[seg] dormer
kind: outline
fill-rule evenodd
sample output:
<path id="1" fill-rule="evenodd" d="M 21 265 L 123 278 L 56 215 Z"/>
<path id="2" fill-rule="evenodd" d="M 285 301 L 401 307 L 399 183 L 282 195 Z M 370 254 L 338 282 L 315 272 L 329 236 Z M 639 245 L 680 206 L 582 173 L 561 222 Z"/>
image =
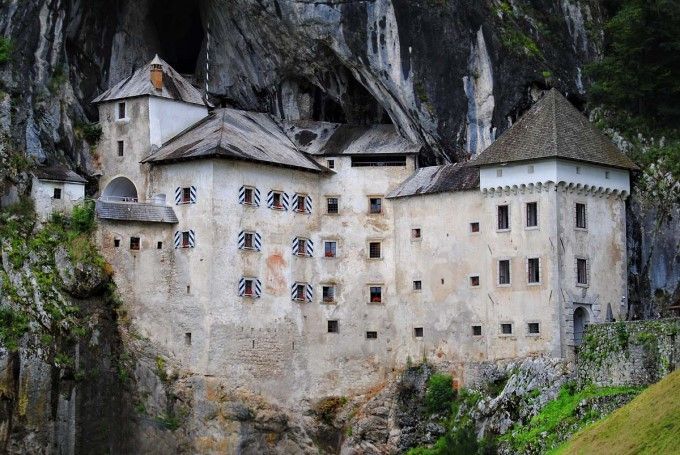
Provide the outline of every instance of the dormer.
<path id="1" fill-rule="evenodd" d="M 608 194 L 616 194 L 625 197 L 630 194 L 630 171 L 637 170 L 637 166 L 563 96 L 553 88 L 537 102 L 528 112 L 475 159 L 470 164 L 480 168 L 480 188 L 483 192 L 492 194 L 517 189 L 543 187 L 552 184 Z"/>

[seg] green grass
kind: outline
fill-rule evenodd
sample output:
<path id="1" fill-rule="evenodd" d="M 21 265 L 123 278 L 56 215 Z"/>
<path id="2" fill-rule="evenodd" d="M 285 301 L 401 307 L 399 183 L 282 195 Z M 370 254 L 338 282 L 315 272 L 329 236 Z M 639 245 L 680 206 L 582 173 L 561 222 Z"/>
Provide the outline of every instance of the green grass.
<path id="1" fill-rule="evenodd" d="M 650 387 L 625 406 L 617 410 L 606 418 L 591 425 L 580 431 L 569 441 L 551 453 L 555 455 L 609 453 L 620 455 L 631 454 L 680 454 L 680 369 L 670 374 L 656 384 Z"/>
<path id="2" fill-rule="evenodd" d="M 561 425 L 578 424 L 580 420 L 576 413 L 580 402 L 586 399 L 624 394 L 637 393 L 641 389 L 630 387 L 587 387 L 579 391 L 573 391 L 571 387 L 565 385 L 556 399 L 550 402 L 526 425 L 515 429 L 500 439 L 510 443 L 515 452 L 522 453 L 539 442 L 545 442 L 546 447 L 552 447 L 558 443 L 559 434 L 558 429 Z M 591 419 L 598 416 L 589 415 L 585 417 Z"/>

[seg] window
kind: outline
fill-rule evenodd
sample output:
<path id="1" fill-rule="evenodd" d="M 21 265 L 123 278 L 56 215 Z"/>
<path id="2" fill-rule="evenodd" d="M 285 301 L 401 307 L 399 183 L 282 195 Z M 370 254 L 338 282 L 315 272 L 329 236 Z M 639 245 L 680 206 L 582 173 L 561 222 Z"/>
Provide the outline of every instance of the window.
<path id="1" fill-rule="evenodd" d="M 503 174 L 502 169 L 497 169 L 496 172 L 497 177 L 502 177 Z"/>
<path id="2" fill-rule="evenodd" d="M 470 276 L 470 286 L 475 287 L 479 286 L 480 284 L 480 280 L 479 276 Z"/>
<path id="3" fill-rule="evenodd" d="M 369 258 L 372 259 L 380 259 L 381 257 L 381 242 L 369 242 Z"/>
<path id="4" fill-rule="evenodd" d="M 253 280 L 251 279 L 245 279 L 244 281 L 245 287 L 243 293 L 244 296 L 253 296 Z"/>
<path id="5" fill-rule="evenodd" d="M 502 323 L 501 326 L 501 334 L 506 335 L 511 335 L 512 333 L 512 324 L 510 323 Z"/>
<path id="6" fill-rule="evenodd" d="M 118 119 L 125 119 L 126 117 L 126 103 L 124 102 L 119 102 L 118 105 Z"/>
<path id="7" fill-rule="evenodd" d="M 380 198 L 369 198 L 369 213 L 374 214 L 378 214 L 382 213 L 382 199 Z"/>
<path id="8" fill-rule="evenodd" d="M 539 334 L 540 332 L 539 323 L 535 322 L 532 322 L 528 323 L 528 333 L 531 334 Z"/>
<path id="9" fill-rule="evenodd" d="M 191 189 L 187 187 L 188 188 L 182 188 L 181 197 L 181 203 L 190 203 L 191 201 Z"/>
<path id="10" fill-rule="evenodd" d="M 605 171 L 605 179 L 609 179 L 610 177 L 610 171 Z"/>
<path id="11" fill-rule="evenodd" d="M 117 141 L 117 148 L 118 156 L 120 157 L 124 156 L 124 141 L 120 140 L 122 141 Z"/>
<path id="12" fill-rule="evenodd" d="M 366 338 L 369 339 L 377 339 L 377 331 L 367 331 L 366 334 Z"/>
<path id="13" fill-rule="evenodd" d="M 581 174 L 581 168 L 580 166 L 576 166 L 575 169 L 576 170 L 576 174 Z"/>
<path id="14" fill-rule="evenodd" d="M 306 203 L 307 196 L 302 194 L 298 194 L 295 200 L 295 210 L 296 212 L 305 213 L 306 211 L 305 203 Z"/>
<path id="15" fill-rule="evenodd" d="M 335 241 L 325 241 L 324 244 L 324 257 L 331 258 L 332 258 L 336 257 L 337 253 L 337 242 Z"/>
<path id="16" fill-rule="evenodd" d="M 529 165 L 527 169 L 527 170 L 529 174 L 533 174 L 534 172 L 534 165 Z"/>
<path id="17" fill-rule="evenodd" d="M 335 164 L 334 159 L 328 159 L 327 162 L 327 166 L 329 169 L 333 169 L 335 168 Z"/>
<path id="18" fill-rule="evenodd" d="M 414 328 L 414 336 L 417 338 L 423 338 L 423 336 L 424 332 L 422 327 L 418 327 Z"/>
<path id="19" fill-rule="evenodd" d="M 501 260 L 497 263 L 499 264 L 499 268 L 498 285 L 510 285 L 510 260 Z"/>
<path id="20" fill-rule="evenodd" d="M 540 263 L 539 258 L 528 258 L 528 284 L 535 284 L 540 283 Z"/>
<path id="21" fill-rule="evenodd" d="M 471 222 L 470 225 L 470 232 L 472 233 L 476 233 L 480 232 L 480 223 L 478 222 Z"/>
<path id="22" fill-rule="evenodd" d="M 120 239 L 114 239 L 114 247 L 118 248 L 119 246 L 120 248 Z"/>
<path id="23" fill-rule="evenodd" d="M 307 254 L 307 240 L 305 239 L 299 238 L 298 240 L 298 244 L 297 255 L 300 256 L 306 256 Z"/>
<path id="24" fill-rule="evenodd" d="M 323 285 L 322 288 L 322 301 L 325 303 L 331 303 L 335 301 L 335 298 L 336 290 L 334 285 Z"/>
<path id="25" fill-rule="evenodd" d="M 330 214 L 338 214 L 339 210 L 338 198 L 336 197 L 330 197 L 326 199 L 327 201 L 327 213 Z"/>
<path id="26" fill-rule="evenodd" d="M 184 248 L 188 248 L 191 246 L 190 233 L 189 231 L 184 231 L 186 232 L 182 232 L 182 242 L 181 246 Z"/>
<path id="27" fill-rule="evenodd" d="M 391 166 L 406 166 L 406 156 L 402 155 L 398 156 L 384 156 L 378 157 L 374 155 L 368 156 L 359 156 L 355 155 L 351 157 L 351 166 L 354 167 Z"/>
<path id="28" fill-rule="evenodd" d="M 509 205 L 500 205 L 497 209 L 497 230 L 509 230 Z"/>
<path id="29" fill-rule="evenodd" d="M 577 285 L 588 285 L 587 263 L 587 259 L 577 258 Z"/>
<path id="30" fill-rule="evenodd" d="M 274 192 L 272 195 L 272 207 L 277 209 L 281 209 L 283 208 L 282 199 L 282 194 L 278 192 Z"/>
<path id="31" fill-rule="evenodd" d="M 328 333 L 337 333 L 339 332 L 339 328 L 338 321 L 336 320 L 328 320 L 327 323 L 327 329 Z"/>
<path id="32" fill-rule="evenodd" d="M 185 346 L 191 346 L 191 339 L 192 335 L 190 332 L 186 332 L 184 336 Z"/>
<path id="33" fill-rule="evenodd" d="M 140 250 L 140 238 L 138 237 L 131 237 L 130 240 L 130 249 L 133 250 Z"/>
<path id="34" fill-rule="evenodd" d="M 61 199 L 62 194 L 62 190 L 59 188 L 54 188 L 53 193 L 53 199 Z"/>
<path id="35" fill-rule="evenodd" d="M 413 283 L 413 289 L 414 291 L 418 291 L 422 290 L 422 281 L 420 280 L 414 280 Z"/>
<path id="36" fill-rule="evenodd" d="M 301 283 L 296 283 L 295 288 L 294 296 L 294 300 L 303 301 L 305 300 L 305 284 Z"/>
<path id="37" fill-rule="evenodd" d="M 244 248 L 249 249 L 253 249 L 253 233 L 244 233 Z"/>
<path id="38" fill-rule="evenodd" d="M 244 204 L 253 205 L 253 189 L 251 188 L 244 188 L 244 195 L 243 202 Z"/>
<path id="39" fill-rule="evenodd" d="M 481 325 L 473 325 L 472 328 L 472 335 L 475 336 L 481 336 L 482 334 L 482 329 Z"/>
<path id="40" fill-rule="evenodd" d="M 419 228 L 414 228 L 412 229 L 411 230 L 411 238 L 414 240 L 418 240 L 422 238 L 421 235 L 421 229 Z"/>
<path id="41" fill-rule="evenodd" d="M 587 229 L 587 221 L 586 204 L 580 203 L 576 203 L 575 207 L 576 213 L 576 228 L 583 229 Z"/>
<path id="42" fill-rule="evenodd" d="M 163 248 L 163 243 L 162 241 L 158 241 L 157 244 L 157 249 L 159 249 L 159 250 Z"/>
<path id="43" fill-rule="evenodd" d="M 373 303 L 381 303 L 382 301 L 382 287 L 380 286 L 370 286 L 369 288 L 370 298 L 370 302 Z"/>
<path id="44" fill-rule="evenodd" d="M 538 209 L 537 202 L 531 202 L 526 204 L 526 227 L 538 227 Z"/>

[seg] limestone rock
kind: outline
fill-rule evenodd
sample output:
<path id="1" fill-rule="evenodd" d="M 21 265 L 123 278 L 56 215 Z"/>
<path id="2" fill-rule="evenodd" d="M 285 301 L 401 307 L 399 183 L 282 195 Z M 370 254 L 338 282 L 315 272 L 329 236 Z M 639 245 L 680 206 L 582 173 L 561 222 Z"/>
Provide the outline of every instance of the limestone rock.
<path id="1" fill-rule="evenodd" d="M 99 293 L 105 285 L 108 279 L 101 267 L 93 264 L 75 263 L 71 260 L 65 247 L 61 246 L 55 251 L 55 264 L 63 283 L 63 289 L 75 298 L 85 298 L 90 297 Z"/>

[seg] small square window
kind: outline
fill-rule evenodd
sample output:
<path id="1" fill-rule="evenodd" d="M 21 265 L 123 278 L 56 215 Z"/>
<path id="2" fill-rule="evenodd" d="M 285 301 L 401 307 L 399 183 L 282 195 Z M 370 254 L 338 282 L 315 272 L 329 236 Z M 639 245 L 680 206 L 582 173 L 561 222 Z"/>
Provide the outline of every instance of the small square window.
<path id="1" fill-rule="evenodd" d="M 531 334 L 539 334 L 540 332 L 539 323 L 533 322 L 529 323 L 528 324 L 528 333 Z"/>
<path id="2" fill-rule="evenodd" d="M 422 338 L 424 333 L 423 328 L 421 327 L 418 327 L 414 328 L 414 336 L 417 338 Z"/>
<path id="3" fill-rule="evenodd" d="M 413 283 L 413 289 L 414 291 L 418 291 L 422 290 L 422 281 L 420 280 L 414 280 Z"/>
<path id="4" fill-rule="evenodd" d="M 58 188 L 54 188 L 53 193 L 53 199 L 61 199 L 62 195 L 62 190 Z"/>
<path id="5" fill-rule="evenodd" d="M 412 229 L 411 230 L 411 238 L 415 240 L 421 239 L 421 229 L 419 228 L 414 228 Z"/>
<path id="6" fill-rule="evenodd" d="M 510 285 L 510 260 L 501 260 L 498 262 L 499 266 L 498 285 Z"/>
<path id="7" fill-rule="evenodd" d="M 163 243 L 162 241 L 158 241 L 157 244 L 157 249 L 159 249 L 159 250 L 163 248 Z"/>
<path id="8" fill-rule="evenodd" d="M 189 231 L 184 231 L 186 232 L 182 232 L 182 247 L 185 248 L 189 248 L 191 245 L 190 239 L 190 235 Z"/>
<path id="9" fill-rule="evenodd" d="M 305 284 L 301 283 L 297 283 L 295 287 L 295 289 L 294 300 L 301 301 L 305 300 Z"/>
<path id="10" fill-rule="evenodd" d="M 610 171 L 605 171 L 605 179 L 610 179 Z"/>
<path id="11" fill-rule="evenodd" d="M 382 198 L 369 198 L 369 213 L 374 214 L 378 214 L 382 213 Z"/>
<path id="12" fill-rule="evenodd" d="M 576 174 L 581 174 L 581 168 L 580 166 L 576 166 L 575 169 L 576 170 Z"/>
<path id="13" fill-rule="evenodd" d="M 192 340 L 192 335 L 190 332 L 186 332 L 188 333 L 185 333 L 184 338 L 185 346 L 191 346 Z"/>
<path id="14" fill-rule="evenodd" d="M 337 333 L 339 332 L 339 328 L 338 321 L 336 320 L 328 320 L 327 323 L 327 332 L 330 333 Z"/>
<path id="15" fill-rule="evenodd" d="M 576 203 L 575 207 L 576 215 L 576 228 L 583 229 L 587 229 L 587 219 L 586 204 L 580 203 Z"/>
<path id="16" fill-rule="evenodd" d="M 538 209 L 537 202 L 531 202 L 526 204 L 526 227 L 538 227 Z"/>
<path id="17" fill-rule="evenodd" d="M 587 260 L 586 259 L 578 258 L 577 261 L 577 284 L 582 285 L 588 285 Z"/>
<path id="18" fill-rule="evenodd" d="M 481 336 L 482 334 L 482 329 L 481 325 L 473 325 L 472 328 L 472 335 L 475 336 Z"/>
<path id="19" fill-rule="evenodd" d="M 366 334 L 366 338 L 369 339 L 377 339 L 377 331 L 367 331 Z"/>
<path id="20" fill-rule="evenodd" d="M 244 233 L 244 248 L 248 249 L 252 249 L 253 247 L 253 237 L 254 237 L 252 233 Z"/>
<path id="21" fill-rule="evenodd" d="M 478 222 L 471 222 L 470 225 L 470 232 L 472 233 L 476 233 L 480 232 L 480 223 Z"/>
<path id="22" fill-rule="evenodd" d="M 509 230 L 509 205 L 500 205 L 497 209 L 497 230 Z"/>
<path id="23" fill-rule="evenodd" d="M 370 296 L 370 302 L 373 303 L 381 303 L 382 301 L 382 287 L 378 286 L 370 286 L 369 290 Z"/>
<path id="24" fill-rule="evenodd" d="M 120 248 L 120 239 L 114 239 L 114 247 L 118 248 L 119 246 Z"/>
<path id="25" fill-rule="evenodd" d="M 528 283 L 533 284 L 540 283 L 540 262 L 539 258 L 529 258 L 527 266 L 528 276 Z"/>
<path id="26" fill-rule="evenodd" d="M 253 205 L 253 189 L 251 188 L 244 188 L 244 198 L 243 200 L 245 204 Z"/>
<path id="27" fill-rule="evenodd" d="M 497 177 L 502 177 L 503 173 L 502 169 L 497 169 L 496 172 Z"/>
<path id="28" fill-rule="evenodd" d="M 182 188 L 181 193 L 181 203 L 190 203 L 191 201 L 191 189 L 188 187 L 184 188 Z"/>
<path id="29" fill-rule="evenodd" d="M 479 276 L 470 276 L 470 286 L 475 287 L 479 286 L 480 284 L 480 280 Z"/>
<path id="30" fill-rule="evenodd" d="M 529 165 L 527 169 L 527 170 L 529 174 L 533 174 L 534 172 L 534 165 Z"/>
<path id="31" fill-rule="evenodd" d="M 124 102 L 119 102 L 118 105 L 118 119 L 125 119 L 126 117 L 126 103 Z"/>
<path id="32" fill-rule="evenodd" d="M 335 298 L 336 292 L 335 286 L 331 285 L 326 285 L 322 286 L 322 301 L 325 303 L 331 303 L 335 302 Z"/>
<path id="33" fill-rule="evenodd" d="M 324 244 L 324 257 L 331 258 L 333 258 L 337 256 L 337 242 L 335 241 L 325 241 Z"/>
<path id="34" fill-rule="evenodd" d="M 140 250 L 140 238 L 138 237 L 131 237 L 130 240 L 130 249 L 133 250 Z"/>
<path id="35" fill-rule="evenodd" d="M 335 163 L 334 159 L 328 159 L 327 162 L 327 167 L 330 169 L 334 169 L 335 167 Z"/>
<path id="36" fill-rule="evenodd" d="M 511 335 L 512 333 L 512 324 L 510 323 L 502 323 L 501 326 L 501 333 L 504 335 Z"/>
<path id="37" fill-rule="evenodd" d="M 331 197 L 327 198 L 327 213 L 330 214 L 338 214 L 339 210 L 338 198 L 336 197 Z"/>
<path id="38" fill-rule="evenodd" d="M 244 296 L 253 296 L 253 280 L 251 279 L 246 279 L 244 282 Z"/>
<path id="39" fill-rule="evenodd" d="M 122 141 L 117 141 L 117 148 L 118 156 L 120 157 L 124 156 L 124 141 L 120 140 Z"/>
<path id="40" fill-rule="evenodd" d="M 298 195 L 295 210 L 297 212 L 304 212 L 306 211 L 305 206 L 306 195 Z"/>
<path id="41" fill-rule="evenodd" d="M 381 257 L 381 242 L 370 242 L 369 245 L 369 258 L 372 259 L 380 259 Z"/>

